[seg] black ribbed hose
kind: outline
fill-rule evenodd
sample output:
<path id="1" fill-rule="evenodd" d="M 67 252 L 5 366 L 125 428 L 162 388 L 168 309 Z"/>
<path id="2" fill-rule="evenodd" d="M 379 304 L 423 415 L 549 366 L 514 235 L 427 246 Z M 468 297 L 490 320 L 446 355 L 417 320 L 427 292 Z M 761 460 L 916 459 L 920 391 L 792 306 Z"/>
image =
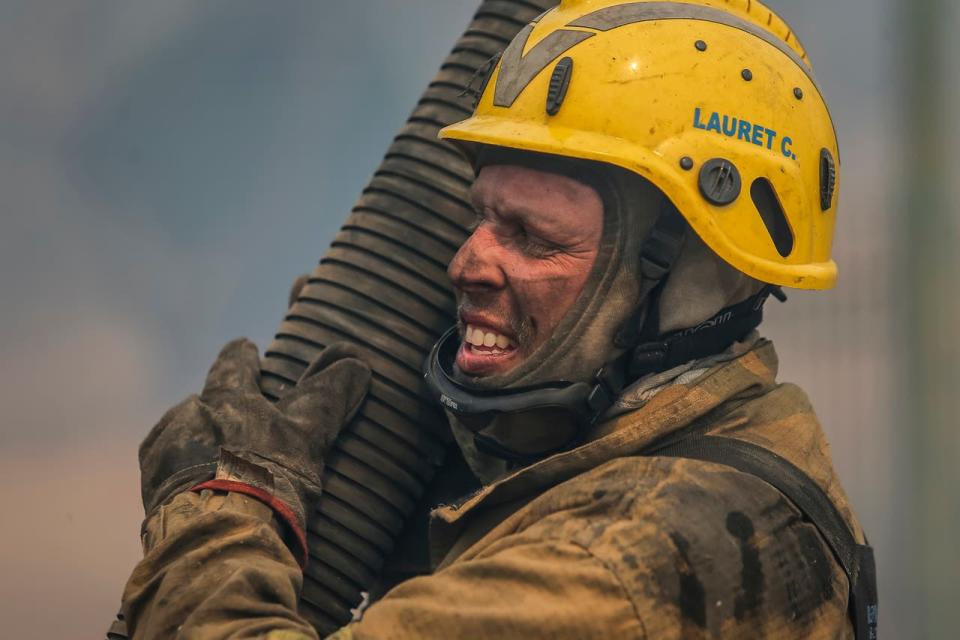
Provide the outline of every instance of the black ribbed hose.
<path id="1" fill-rule="evenodd" d="M 389 148 L 379 168 L 287 314 L 262 363 L 262 390 L 274 401 L 290 388 L 325 345 L 345 340 L 359 347 L 374 371 L 370 393 L 359 415 L 344 429 L 326 460 L 323 496 L 308 522 L 309 564 L 305 572 L 300 611 L 323 636 L 348 623 L 363 594 L 374 587 L 399 538 L 444 459 L 452 439 L 444 417 L 424 392 L 421 368 L 425 356 L 443 331 L 456 321 L 453 297 L 445 267 L 466 236 L 473 214 L 466 195 L 473 178 L 472 169 L 450 144 L 437 139 L 438 129 L 471 115 L 474 97 L 469 90 L 478 70 L 505 48 L 519 30 L 545 10 L 557 4 L 556 0 L 485 0 Z M 125 638 L 122 620 L 110 629 L 109 638 Z"/>
<path id="2" fill-rule="evenodd" d="M 323 496 L 307 527 L 311 558 L 306 573 L 300 610 L 323 635 L 347 623 L 363 592 L 370 590 L 426 487 L 442 463 L 451 438 L 444 416 L 423 392 L 422 361 L 441 333 L 456 321 L 453 298 L 445 267 L 465 237 L 474 215 L 466 194 L 474 176 L 471 168 L 450 144 L 437 139 L 438 129 L 471 115 L 474 98 L 467 89 L 478 70 L 501 51 L 521 28 L 556 2 L 545 1 L 487 0 L 482 5 L 386 153 L 385 158 L 289 312 L 263 359 L 261 385 L 267 397 L 279 398 L 326 345 L 343 339 L 360 347 L 374 371 L 371 392 L 359 416 L 345 429 L 326 460 Z"/>

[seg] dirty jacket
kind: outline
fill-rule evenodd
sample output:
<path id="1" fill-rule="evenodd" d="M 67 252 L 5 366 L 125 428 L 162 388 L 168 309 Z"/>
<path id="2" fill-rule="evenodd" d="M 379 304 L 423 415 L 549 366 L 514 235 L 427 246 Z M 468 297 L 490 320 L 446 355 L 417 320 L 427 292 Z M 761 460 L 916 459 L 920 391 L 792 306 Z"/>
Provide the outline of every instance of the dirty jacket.
<path id="1" fill-rule="evenodd" d="M 797 386 L 775 382 L 777 360 L 772 344 L 762 340 L 742 356 L 714 367 L 690 383 L 669 385 L 640 408 L 602 424 L 587 444 L 535 463 L 485 487 L 460 504 L 440 507 L 433 514 L 430 535 L 437 571 L 399 584 L 365 612 L 362 619 L 333 634 L 334 639 L 509 638 L 585 639 L 590 638 L 853 638 L 847 614 L 848 585 L 846 576 L 817 531 L 784 496 L 764 481 L 722 465 L 694 460 L 643 456 L 645 449 L 664 438 L 700 434 L 741 439 L 770 449 L 806 472 L 831 498 L 861 544 L 864 538 L 833 469 L 825 437 L 804 393 Z M 295 612 L 303 578 L 268 508 L 242 495 L 207 492 L 179 495 L 145 525 L 145 556 L 132 575 L 124 593 L 124 609 L 132 637 L 243 638 L 316 638 L 315 630 Z"/>

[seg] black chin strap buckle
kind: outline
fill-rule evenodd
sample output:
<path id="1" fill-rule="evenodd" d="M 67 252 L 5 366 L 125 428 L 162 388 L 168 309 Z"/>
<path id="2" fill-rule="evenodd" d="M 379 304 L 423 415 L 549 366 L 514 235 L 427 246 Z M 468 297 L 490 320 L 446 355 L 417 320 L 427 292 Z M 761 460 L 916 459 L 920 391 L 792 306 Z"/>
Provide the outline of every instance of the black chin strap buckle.
<path id="1" fill-rule="evenodd" d="M 589 425 L 595 424 L 598 420 L 614 403 L 621 394 L 625 386 L 625 372 L 626 366 L 622 358 L 617 361 L 610 363 L 599 369 L 594 375 L 594 385 L 586 400 L 590 416 Z"/>
<path id="2" fill-rule="evenodd" d="M 670 353 L 670 343 L 666 341 L 657 341 L 637 345 L 631 352 L 630 365 L 630 373 L 638 378 L 645 374 L 665 370 L 665 363 L 668 361 Z"/>

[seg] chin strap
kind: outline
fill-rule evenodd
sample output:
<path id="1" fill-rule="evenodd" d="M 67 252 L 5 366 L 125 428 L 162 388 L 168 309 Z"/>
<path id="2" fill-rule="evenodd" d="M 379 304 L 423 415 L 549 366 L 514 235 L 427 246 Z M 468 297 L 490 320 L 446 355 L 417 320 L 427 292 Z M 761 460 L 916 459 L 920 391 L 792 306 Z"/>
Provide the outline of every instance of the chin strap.
<path id="1" fill-rule="evenodd" d="M 695 327 L 660 336 L 659 300 L 667 277 L 679 258 L 688 229 L 687 223 L 673 203 L 664 196 L 657 221 L 641 247 L 640 256 L 641 283 L 635 310 L 622 326 L 615 339 L 618 346 L 627 350 L 625 357 L 597 373 L 598 389 L 605 386 L 614 395 L 639 378 L 649 374 L 664 371 L 689 361 L 706 357 L 721 352 L 756 328 L 762 320 L 762 308 L 767 298 L 771 295 L 784 302 L 786 297 L 781 288 L 776 286 L 766 286 L 756 295 L 742 302 L 723 309 L 714 316 Z M 607 384 L 602 384 L 601 376 L 606 379 Z"/>
<path id="2" fill-rule="evenodd" d="M 741 340 L 761 323 L 764 305 L 770 294 L 783 303 L 787 298 L 781 287 L 768 285 L 755 295 L 742 302 L 723 309 L 709 319 L 694 327 L 679 330 L 653 340 L 641 341 L 644 336 L 655 330 L 658 320 L 655 312 L 649 312 L 642 331 L 638 332 L 638 343 L 615 361 L 601 368 L 594 376 L 592 390 L 588 397 L 587 403 L 594 417 L 592 425 L 608 410 L 627 387 L 646 375 L 665 371 L 688 362 L 708 357 L 722 352 L 735 342 Z M 654 308 L 660 293 L 658 288 L 652 295 L 651 300 Z"/>
<path id="3" fill-rule="evenodd" d="M 627 353 L 626 376 L 628 380 L 634 380 L 649 374 L 667 370 L 693 360 L 704 358 L 723 351 L 758 327 L 763 318 L 763 306 L 771 294 L 783 303 L 787 297 L 779 286 L 769 285 L 753 296 L 742 302 L 723 309 L 709 319 L 694 327 L 680 330 L 655 339 L 641 342 Z"/>
<path id="4" fill-rule="evenodd" d="M 688 362 L 705 358 L 722 352 L 754 330 L 762 321 L 763 307 L 770 294 L 782 302 L 787 298 L 780 287 L 768 285 L 755 295 L 740 303 L 727 307 L 697 326 L 670 333 L 655 340 L 642 342 L 616 360 L 596 372 L 579 413 L 581 417 L 579 426 L 565 443 L 532 453 L 520 453 L 480 431 L 474 433 L 475 445 L 481 452 L 507 461 L 516 466 L 525 466 L 552 454 L 571 449 L 581 443 L 592 425 L 597 423 L 627 387 L 644 376 L 668 370 Z M 656 314 L 650 313 L 639 336 L 645 335 L 649 327 L 657 325 Z M 651 299 L 655 304 L 659 289 Z"/>

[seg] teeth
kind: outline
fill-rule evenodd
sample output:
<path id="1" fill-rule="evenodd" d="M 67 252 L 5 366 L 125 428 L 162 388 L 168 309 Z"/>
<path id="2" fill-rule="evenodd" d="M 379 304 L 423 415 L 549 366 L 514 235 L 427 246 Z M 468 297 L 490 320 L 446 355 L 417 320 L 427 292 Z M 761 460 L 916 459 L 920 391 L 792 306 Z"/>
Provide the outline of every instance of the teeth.
<path id="1" fill-rule="evenodd" d="M 477 347 L 482 346 L 488 348 L 496 348 L 494 352 L 498 352 L 514 346 L 513 342 L 505 336 L 491 332 L 486 332 L 480 328 L 468 325 L 465 332 L 464 338 L 464 342 Z"/>

